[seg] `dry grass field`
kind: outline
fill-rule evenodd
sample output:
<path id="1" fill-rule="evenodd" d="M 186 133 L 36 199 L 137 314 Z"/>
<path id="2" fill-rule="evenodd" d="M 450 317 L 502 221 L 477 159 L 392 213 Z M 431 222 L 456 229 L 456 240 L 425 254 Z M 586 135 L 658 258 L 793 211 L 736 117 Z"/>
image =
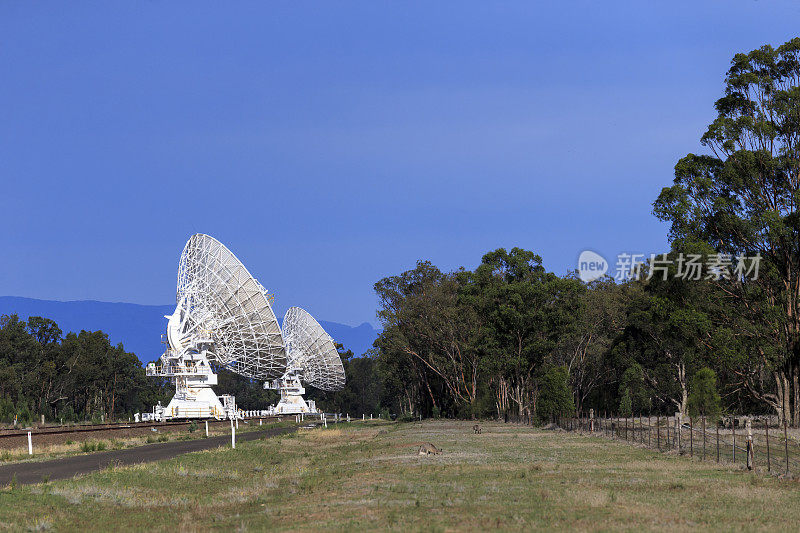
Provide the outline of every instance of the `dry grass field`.
<path id="1" fill-rule="evenodd" d="M 601 438 L 501 424 L 483 424 L 483 434 L 474 435 L 468 422 L 437 421 L 409 424 L 392 424 L 377 422 L 301 431 L 296 434 L 240 444 L 236 450 L 225 448 L 186 455 L 167 461 L 131 467 L 110 469 L 73 480 L 22 487 L 7 487 L 0 491 L 0 529 L 73 531 L 102 530 L 281 530 L 304 531 L 335 530 L 389 530 L 462 531 L 554 529 L 567 530 L 797 530 L 800 526 L 800 486 L 795 482 L 648 450 Z M 418 456 L 418 443 L 430 441 L 444 450 L 439 456 Z"/>

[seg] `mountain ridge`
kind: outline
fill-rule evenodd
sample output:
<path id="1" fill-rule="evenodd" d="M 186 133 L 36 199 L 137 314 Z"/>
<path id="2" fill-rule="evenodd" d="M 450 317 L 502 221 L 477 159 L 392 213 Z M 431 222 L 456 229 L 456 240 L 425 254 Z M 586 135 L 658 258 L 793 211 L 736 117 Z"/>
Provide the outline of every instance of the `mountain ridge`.
<path id="1" fill-rule="evenodd" d="M 107 334 L 112 344 L 122 343 L 126 351 L 135 353 L 143 363 L 157 359 L 164 350 L 160 340 L 166 324 L 164 316 L 173 312 L 175 305 L 149 305 L 119 302 L 107 302 L 92 300 L 56 301 L 14 296 L 0 296 L 0 315 L 16 314 L 25 321 L 31 316 L 40 316 L 54 320 L 64 332 L 96 331 L 101 330 Z M 329 321 L 319 320 L 320 323 L 336 342 L 342 343 L 346 349 L 352 350 L 355 356 L 362 356 L 370 347 L 379 333 L 367 322 L 354 326 Z"/>

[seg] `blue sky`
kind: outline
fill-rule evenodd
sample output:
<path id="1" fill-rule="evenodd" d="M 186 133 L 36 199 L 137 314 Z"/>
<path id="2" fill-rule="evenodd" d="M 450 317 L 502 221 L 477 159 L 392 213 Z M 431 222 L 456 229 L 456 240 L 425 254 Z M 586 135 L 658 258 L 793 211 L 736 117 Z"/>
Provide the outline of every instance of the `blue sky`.
<path id="1" fill-rule="evenodd" d="M 579 252 L 588 247 L 610 256 L 622 251 L 651 253 L 665 250 L 667 228 L 651 215 L 651 204 L 681 156 L 700 149 L 698 139 L 713 116 L 713 103 L 721 94 L 724 75 L 733 54 L 769 43 L 777 45 L 799 34 L 800 3 L 728 0 L 704 2 L 258 2 L 0 3 L 0 294 L 49 299 L 91 299 L 161 305 L 173 301 L 178 256 L 190 233 L 206 232 L 225 242 L 276 297 L 278 312 L 297 304 L 323 319 L 351 324 L 375 321 L 374 282 L 428 259 L 443 268 L 475 267 L 486 250 L 517 245 L 541 253 L 548 268 L 560 274 L 575 266 Z"/>

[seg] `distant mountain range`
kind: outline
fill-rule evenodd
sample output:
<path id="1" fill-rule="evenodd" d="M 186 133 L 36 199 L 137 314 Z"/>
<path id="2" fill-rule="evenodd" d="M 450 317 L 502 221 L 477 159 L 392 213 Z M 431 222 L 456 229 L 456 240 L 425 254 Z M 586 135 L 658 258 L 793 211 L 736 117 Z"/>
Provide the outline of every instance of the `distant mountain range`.
<path id="1" fill-rule="evenodd" d="M 54 320 L 64 332 L 96 331 L 100 330 L 107 333 L 113 345 L 122 343 L 126 351 L 135 353 L 143 363 L 156 359 L 163 353 L 164 347 L 160 341 L 161 335 L 165 330 L 166 322 L 164 315 L 171 314 L 174 310 L 174 305 L 145 305 L 91 301 L 55 301 L 7 296 L 0 296 L 0 315 L 16 314 L 22 319 L 26 320 L 31 316 L 40 316 Z M 379 334 L 368 322 L 356 327 L 320 320 L 320 323 L 336 342 L 342 343 L 346 349 L 352 350 L 356 356 L 362 356 L 371 346 Z"/>

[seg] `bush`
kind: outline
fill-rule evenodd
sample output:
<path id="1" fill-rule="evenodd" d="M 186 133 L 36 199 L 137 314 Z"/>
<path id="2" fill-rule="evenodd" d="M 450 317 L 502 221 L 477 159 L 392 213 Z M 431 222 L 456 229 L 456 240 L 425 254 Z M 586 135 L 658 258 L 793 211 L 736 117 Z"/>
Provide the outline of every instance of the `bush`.
<path id="1" fill-rule="evenodd" d="M 624 417 L 630 417 L 632 414 L 632 402 L 631 397 L 630 390 L 626 388 L 620 400 L 619 410 L 619 414 Z"/>
<path id="2" fill-rule="evenodd" d="M 80 448 L 82 452 L 92 452 L 96 451 L 97 447 L 97 444 L 93 442 L 87 441 L 82 442 Z"/>
<path id="3" fill-rule="evenodd" d="M 189 423 L 188 430 L 190 433 L 194 433 L 198 428 L 197 422 L 193 420 Z"/>
<path id="4" fill-rule="evenodd" d="M 712 369 L 706 367 L 699 370 L 693 377 L 690 383 L 688 399 L 688 405 L 690 416 L 707 416 L 716 417 L 720 415 L 721 411 L 721 399 L 716 386 L 717 377 Z"/>
<path id="5" fill-rule="evenodd" d="M 546 422 L 551 420 L 557 416 L 573 416 L 575 409 L 572 394 L 568 382 L 568 369 L 564 366 L 552 366 L 546 371 L 541 380 L 541 384 L 539 398 L 536 408 L 536 414 L 540 422 Z"/>

